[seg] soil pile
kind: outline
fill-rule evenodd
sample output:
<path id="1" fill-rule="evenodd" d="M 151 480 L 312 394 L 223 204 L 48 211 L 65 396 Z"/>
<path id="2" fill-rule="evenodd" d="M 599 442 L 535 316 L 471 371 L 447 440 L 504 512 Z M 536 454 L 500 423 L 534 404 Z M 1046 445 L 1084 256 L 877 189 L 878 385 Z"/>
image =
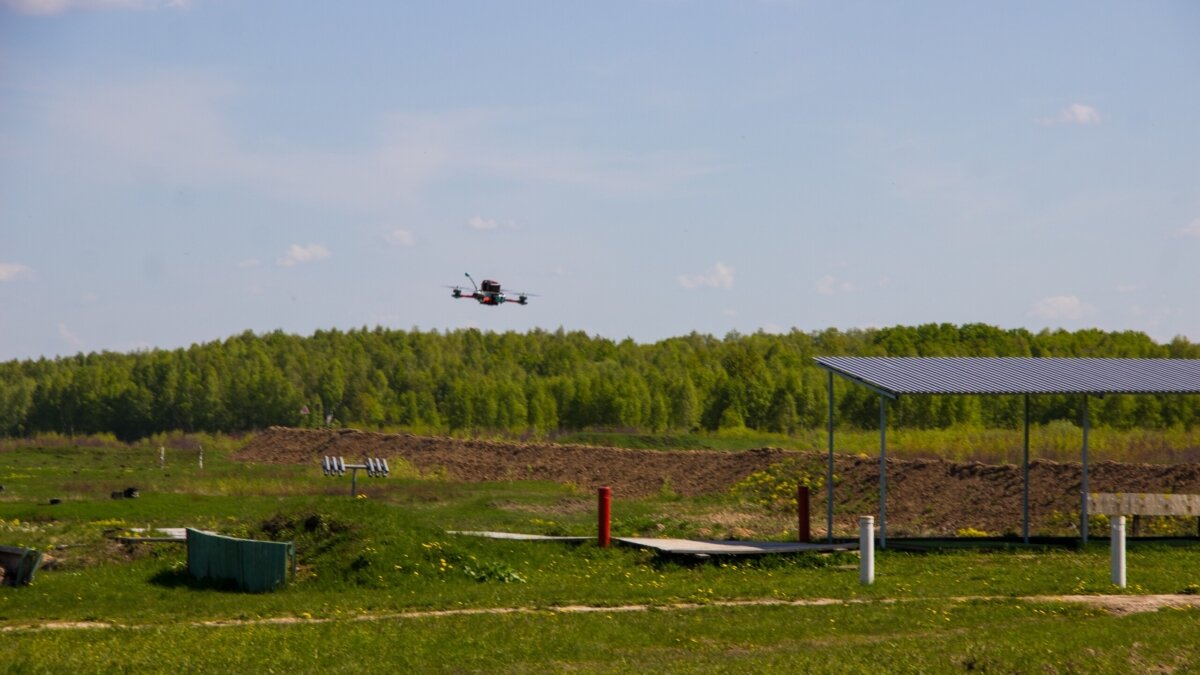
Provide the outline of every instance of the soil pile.
<path id="1" fill-rule="evenodd" d="M 797 460 L 818 475 L 824 475 L 824 456 L 817 452 L 799 452 L 768 448 L 739 452 L 630 450 L 590 446 L 472 440 L 341 430 L 309 430 L 274 427 L 259 434 L 235 456 L 241 461 L 318 464 L 323 455 L 340 456 L 354 462 L 365 456 L 401 458 L 423 472 L 441 472 L 460 481 L 541 480 L 570 483 L 590 492 L 600 485 L 611 485 L 616 496 L 640 497 L 668 489 L 686 496 L 723 492 L 752 473 L 786 460 Z M 888 531 L 895 535 L 945 535 L 967 527 L 991 533 L 1019 532 L 1021 523 L 1022 473 L 1021 466 L 954 462 L 935 459 L 888 459 Z M 1068 532 L 1077 527 L 1082 474 L 1081 464 L 1035 460 L 1030 463 L 1030 500 L 1032 530 Z M 1102 462 L 1090 464 L 1090 492 L 1200 493 L 1200 464 L 1155 465 Z M 856 516 L 876 514 L 879 485 L 879 458 L 840 454 L 835 457 L 835 508 L 838 530 L 852 530 Z M 825 509 L 824 489 L 813 494 L 814 522 Z"/>

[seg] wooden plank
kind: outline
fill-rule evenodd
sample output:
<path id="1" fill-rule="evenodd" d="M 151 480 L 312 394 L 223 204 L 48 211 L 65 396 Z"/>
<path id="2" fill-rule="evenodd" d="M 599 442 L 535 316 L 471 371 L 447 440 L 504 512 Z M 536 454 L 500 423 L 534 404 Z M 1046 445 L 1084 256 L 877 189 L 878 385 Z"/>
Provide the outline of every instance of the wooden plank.
<path id="1" fill-rule="evenodd" d="M 1200 495 L 1161 494 L 1149 493 L 1089 493 L 1089 512 L 1111 516 L 1122 515 L 1173 516 L 1193 516 L 1200 517 Z"/>
<path id="2" fill-rule="evenodd" d="M 555 536 L 487 531 L 447 531 L 448 534 L 483 537 L 493 539 L 527 541 L 550 541 L 573 542 L 581 542 L 595 540 L 595 537 L 572 536 Z"/>

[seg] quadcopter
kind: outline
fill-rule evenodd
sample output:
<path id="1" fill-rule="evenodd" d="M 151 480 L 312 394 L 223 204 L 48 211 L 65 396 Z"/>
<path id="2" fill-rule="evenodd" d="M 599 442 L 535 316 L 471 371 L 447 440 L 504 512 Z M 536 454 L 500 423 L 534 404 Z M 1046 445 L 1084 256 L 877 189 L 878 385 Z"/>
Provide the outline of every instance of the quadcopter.
<path id="1" fill-rule="evenodd" d="M 518 296 L 515 300 L 507 296 L 502 290 L 499 282 L 485 279 L 478 286 L 468 272 L 464 274 L 472 283 L 473 291 L 469 293 L 464 291 L 468 290 L 458 286 L 448 286 L 452 291 L 452 297 L 456 299 L 464 298 L 475 299 L 479 304 L 489 306 L 498 306 L 507 302 L 514 302 L 521 305 L 526 305 L 529 297 L 535 294 L 523 292 L 513 292 Z"/>

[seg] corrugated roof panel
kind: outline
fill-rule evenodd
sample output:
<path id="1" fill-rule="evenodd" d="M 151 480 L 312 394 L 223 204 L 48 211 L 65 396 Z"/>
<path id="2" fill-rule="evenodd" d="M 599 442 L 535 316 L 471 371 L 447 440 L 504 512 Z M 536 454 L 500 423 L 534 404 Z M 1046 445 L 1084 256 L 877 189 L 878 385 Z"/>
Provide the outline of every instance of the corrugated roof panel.
<path id="1" fill-rule="evenodd" d="M 1190 359 L 1025 358 L 943 357 L 816 357 L 815 361 L 824 368 L 893 394 L 1191 394 L 1200 393 L 1200 360 Z"/>

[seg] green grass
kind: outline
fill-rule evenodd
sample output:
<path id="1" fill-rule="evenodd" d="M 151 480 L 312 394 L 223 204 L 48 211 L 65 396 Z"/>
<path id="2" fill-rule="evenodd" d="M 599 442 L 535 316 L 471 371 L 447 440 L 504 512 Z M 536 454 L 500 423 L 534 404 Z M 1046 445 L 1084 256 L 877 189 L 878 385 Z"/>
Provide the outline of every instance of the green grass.
<path id="1" fill-rule="evenodd" d="M 1173 610 L 1119 617 L 1074 605 L 1037 603 L 1024 598 L 1055 594 L 1177 593 L 1200 588 L 1200 545 L 1130 544 L 1128 590 L 1108 583 L 1108 549 L 1102 541 L 1081 549 L 878 551 L 876 584 L 860 586 L 855 554 L 690 562 L 666 560 L 636 549 L 492 540 L 446 534 L 447 530 L 483 529 L 585 535 L 595 532 L 594 497 L 567 486 L 541 482 L 460 483 L 417 477 L 359 480 L 367 498 L 350 499 L 348 478 L 324 478 L 314 466 L 246 465 L 229 460 L 231 447 L 207 451 L 203 471 L 181 450 L 160 468 L 156 447 L 12 448 L 0 453 L 6 491 L 0 494 L 0 544 L 32 546 L 62 559 L 58 569 L 39 572 L 33 586 L 0 590 L 0 665 L 6 672 L 211 670 L 258 671 L 543 671 L 549 669 L 688 671 L 798 670 L 816 672 L 996 670 L 1028 671 L 1048 662 L 1060 671 L 1126 672 L 1157 667 L 1183 669 L 1200 658 L 1193 636 L 1200 630 L 1200 612 Z M 115 545 L 105 531 L 127 527 L 188 525 L 240 536 L 296 541 L 301 570 L 292 584 L 275 593 L 247 594 L 217 590 L 189 579 L 183 546 L 172 544 Z M 711 517 L 752 508 L 728 495 L 692 499 L 669 494 L 614 505 L 614 534 L 687 536 L 712 526 Z M 729 601 L 790 601 L 834 598 L 842 603 L 829 606 L 723 606 Z M 519 613 L 412 616 L 413 611 L 521 608 Z M 50 622 L 104 622 L 109 628 L 39 630 Z M 109 491 L 138 486 L 139 499 L 109 499 Z M 553 609 L 577 605 L 611 609 L 593 613 L 562 613 Z M 622 613 L 622 605 L 647 605 L 658 609 Z M 251 623 L 222 627 L 196 625 L 212 621 Z M 291 626 L 257 622 L 299 619 Z"/>

